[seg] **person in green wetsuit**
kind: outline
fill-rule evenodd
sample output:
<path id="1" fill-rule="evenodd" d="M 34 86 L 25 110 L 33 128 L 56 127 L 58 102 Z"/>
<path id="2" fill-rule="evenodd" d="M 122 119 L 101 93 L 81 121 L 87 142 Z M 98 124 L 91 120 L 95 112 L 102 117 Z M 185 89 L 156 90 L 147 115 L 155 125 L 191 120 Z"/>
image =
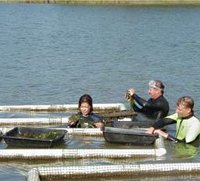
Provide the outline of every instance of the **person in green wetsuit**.
<path id="1" fill-rule="evenodd" d="M 93 101 L 91 96 L 87 94 L 85 94 L 80 97 L 78 105 L 79 112 L 77 114 L 73 115 L 69 118 L 68 125 L 70 127 L 88 128 L 103 128 L 104 124 L 104 122 L 103 117 L 98 114 L 93 113 Z"/>
<path id="2" fill-rule="evenodd" d="M 179 98 L 177 102 L 176 111 L 177 112 L 164 118 L 159 120 L 153 124 L 153 126 L 149 128 L 148 129 L 147 133 L 154 134 L 158 134 L 170 140 L 177 142 L 182 141 L 186 143 L 191 143 L 197 139 L 200 133 L 200 122 L 198 118 L 194 115 L 194 109 L 193 111 L 194 105 L 194 101 L 191 97 L 187 96 L 182 96 L 184 97 Z M 174 137 L 171 135 L 165 132 L 158 128 L 162 128 L 165 126 L 171 124 L 173 124 L 176 123 L 176 136 Z"/>

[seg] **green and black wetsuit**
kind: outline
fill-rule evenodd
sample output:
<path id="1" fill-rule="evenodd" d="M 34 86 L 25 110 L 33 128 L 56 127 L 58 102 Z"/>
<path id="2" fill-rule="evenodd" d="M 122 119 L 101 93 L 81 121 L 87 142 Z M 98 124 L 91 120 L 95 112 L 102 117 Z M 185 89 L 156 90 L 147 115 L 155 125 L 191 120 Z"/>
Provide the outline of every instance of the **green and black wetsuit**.
<path id="1" fill-rule="evenodd" d="M 161 119 L 154 123 L 153 127 L 156 129 L 161 128 L 167 125 L 176 123 L 176 139 L 188 143 L 192 142 L 197 138 L 200 133 L 200 122 L 193 114 L 187 117 L 183 118 L 179 117 L 177 113 L 170 115 L 165 118 Z"/>

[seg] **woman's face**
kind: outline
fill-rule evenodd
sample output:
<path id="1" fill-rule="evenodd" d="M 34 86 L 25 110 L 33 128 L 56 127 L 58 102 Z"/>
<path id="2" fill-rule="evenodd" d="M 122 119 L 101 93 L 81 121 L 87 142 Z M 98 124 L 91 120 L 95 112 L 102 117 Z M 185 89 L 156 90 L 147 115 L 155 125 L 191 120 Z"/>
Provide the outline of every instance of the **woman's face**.
<path id="1" fill-rule="evenodd" d="M 90 113 L 91 107 L 87 102 L 83 102 L 82 104 L 81 102 L 80 111 L 84 117 L 85 116 L 86 116 Z"/>

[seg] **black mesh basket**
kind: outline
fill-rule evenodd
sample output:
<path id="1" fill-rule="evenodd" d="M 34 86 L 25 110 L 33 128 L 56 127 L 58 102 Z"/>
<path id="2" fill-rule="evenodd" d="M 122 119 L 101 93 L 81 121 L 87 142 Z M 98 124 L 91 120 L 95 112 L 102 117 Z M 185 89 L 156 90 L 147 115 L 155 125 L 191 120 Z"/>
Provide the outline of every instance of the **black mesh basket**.
<path id="1" fill-rule="evenodd" d="M 152 121 L 121 121 L 115 120 L 111 122 L 111 126 L 113 127 L 120 128 L 147 128 L 152 126 L 154 122 Z"/>
<path id="2" fill-rule="evenodd" d="M 148 145 L 153 144 L 155 140 L 158 137 L 155 135 L 153 135 L 145 133 L 146 130 L 143 128 L 125 129 L 121 128 L 105 127 L 103 131 L 103 135 L 106 141 L 112 143 L 119 143 L 139 145 Z"/>
<path id="3" fill-rule="evenodd" d="M 6 143 L 9 147 L 17 147 L 44 148 L 48 148 L 59 144 L 63 142 L 63 139 L 66 133 L 66 131 L 64 130 L 57 130 L 45 128 L 24 127 L 23 127 L 16 127 L 14 128 L 3 135 L 3 138 Z"/>

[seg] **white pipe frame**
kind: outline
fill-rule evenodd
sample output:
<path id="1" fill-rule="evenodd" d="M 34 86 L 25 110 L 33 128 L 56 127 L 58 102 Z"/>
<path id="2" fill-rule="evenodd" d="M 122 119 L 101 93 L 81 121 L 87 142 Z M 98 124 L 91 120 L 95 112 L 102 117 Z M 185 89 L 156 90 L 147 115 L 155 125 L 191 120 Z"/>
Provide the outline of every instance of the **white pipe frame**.
<path id="1" fill-rule="evenodd" d="M 63 124 L 67 124 L 69 119 L 69 117 L 63 117 L 59 118 L 0 118 L 0 125 L 5 126 L 5 125 L 7 126 L 12 125 L 10 126 L 17 125 L 48 125 Z"/>
<path id="2" fill-rule="evenodd" d="M 58 159 L 85 158 L 129 158 L 134 157 L 138 158 L 139 157 L 158 157 L 162 156 L 166 154 L 166 150 L 164 146 L 163 139 L 164 138 L 160 137 L 156 139 L 155 144 L 154 143 L 155 147 L 154 149 L 4 149 L 0 150 L 0 160 L 18 160 L 16 159 L 25 160 L 53 160 Z"/>
<path id="3" fill-rule="evenodd" d="M 57 130 L 62 130 L 66 131 L 67 134 L 72 135 L 90 136 L 102 136 L 103 134 L 102 130 L 99 128 L 61 128 L 47 127 L 48 129 Z M 0 128 L 0 132 L 3 134 L 4 134 L 14 128 L 15 127 L 2 127 L 4 128 Z M 35 128 L 37 128 L 36 126 Z"/>
<path id="4" fill-rule="evenodd" d="M 3 126 L 12 126 L 29 125 L 35 125 L 33 126 L 40 125 L 54 125 L 67 124 L 69 120 L 69 115 L 68 117 L 48 118 L 36 117 L 38 118 L 0 118 L 0 125 Z M 122 119 L 118 119 L 118 121 L 131 121 L 131 118 L 124 118 Z"/>
<path id="5" fill-rule="evenodd" d="M 23 160 L 28 160 L 57 159 L 80 158 L 99 158 L 103 157 L 110 158 L 128 158 L 133 157 L 162 156 L 166 154 L 166 150 L 164 146 L 163 140 L 162 136 L 155 140 L 155 149 L 6 149 L 0 150 L 0 160 L 14 160 L 18 159 Z M 133 172 L 141 170 L 142 166 L 134 165 L 128 166 L 130 165 L 115 165 L 109 166 L 85 166 L 63 167 L 35 168 L 29 171 L 28 176 L 28 181 L 40 181 L 40 176 L 43 176 L 51 174 L 66 175 L 72 176 L 73 175 L 86 175 L 103 174 L 109 171 L 110 174 L 122 172 Z M 71 111 L 77 109 L 77 105 L 76 104 L 72 105 L 59 105 L 49 106 L 45 105 L 35 106 L 0 106 L 0 111 L 53 111 L 51 110 L 62 111 L 60 110 Z M 4 118 L 0 118 L 0 124 L 8 124 L 8 120 L 11 126 L 15 123 L 22 124 L 34 124 L 42 124 L 64 124 L 68 122 L 68 118 L 29 118 L 16 118 L 10 119 Z M 71 129 L 71 128 L 67 130 L 68 134 L 93 135 L 102 135 L 102 131 L 100 129 L 96 129 L 88 131 L 85 129 Z M 94 108 L 101 109 L 110 109 L 117 106 L 120 110 L 125 110 L 125 106 L 122 104 L 94 104 Z M 4 132 L 12 128 L 2 128 L 1 131 Z M 87 172 L 89 168 L 92 172 Z M 152 168 L 152 166 L 149 167 Z"/>
<path id="6" fill-rule="evenodd" d="M 40 167 L 32 169 L 28 172 L 28 176 L 27 181 L 40 181 L 40 180 L 39 176 L 44 178 L 49 176 L 47 175 L 50 175 L 56 177 L 60 176 L 64 176 L 65 180 L 67 178 L 82 178 L 82 180 L 91 177 L 102 176 L 100 177 L 125 176 L 136 176 L 141 175 L 145 176 L 145 175 L 149 177 L 153 175 L 162 175 L 169 176 L 175 174 L 186 174 L 184 175 L 190 174 L 193 172 L 200 174 L 200 163 L 197 163 L 179 162 L 177 163 L 140 163 L 136 164 L 112 165 L 105 165 L 83 166 L 74 166 L 62 167 L 64 166 L 58 167 Z"/>
<path id="7" fill-rule="evenodd" d="M 63 104 L 61 105 L 16 105 L 4 106 L 0 106 L 0 111 L 4 112 L 25 111 L 40 111 L 45 112 L 68 111 L 74 111 L 78 109 L 78 104 Z M 94 111 L 95 110 L 101 110 L 112 109 L 125 110 L 126 108 L 126 106 L 122 103 L 107 103 L 103 104 L 93 104 Z"/>

